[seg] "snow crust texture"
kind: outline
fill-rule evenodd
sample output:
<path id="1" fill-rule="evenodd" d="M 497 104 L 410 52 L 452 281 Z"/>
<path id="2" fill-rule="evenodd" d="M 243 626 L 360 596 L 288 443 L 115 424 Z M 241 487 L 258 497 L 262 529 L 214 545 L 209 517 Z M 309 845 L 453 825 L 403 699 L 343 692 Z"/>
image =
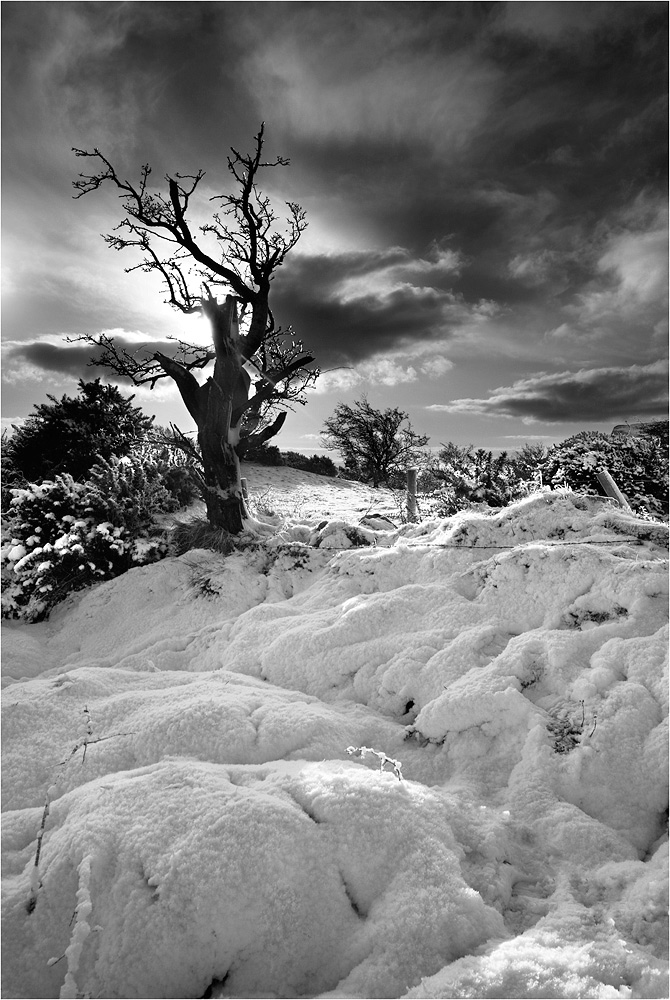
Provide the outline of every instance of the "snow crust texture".
<path id="1" fill-rule="evenodd" d="M 357 525 L 352 516 L 265 518 L 265 544 L 226 557 L 201 549 L 132 572 L 72 597 L 46 623 L 3 627 L 3 997 L 34 997 L 667 997 L 667 969 L 667 529 L 591 497 L 545 492 L 493 514 L 468 512 L 449 519 L 385 530 Z M 364 745 L 402 762 L 402 780 L 373 757 L 351 757 L 346 749 Z"/>

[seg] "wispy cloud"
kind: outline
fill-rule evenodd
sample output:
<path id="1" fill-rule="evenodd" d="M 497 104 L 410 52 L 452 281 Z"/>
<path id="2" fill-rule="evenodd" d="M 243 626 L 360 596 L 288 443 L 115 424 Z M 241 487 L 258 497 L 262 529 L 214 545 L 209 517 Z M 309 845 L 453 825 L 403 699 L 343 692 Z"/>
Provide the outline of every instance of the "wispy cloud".
<path id="1" fill-rule="evenodd" d="M 279 22 L 258 5 L 254 13 L 270 30 L 256 34 L 256 44 L 242 65 L 246 80 L 259 106 L 273 106 L 279 127 L 310 142 L 334 136 L 340 144 L 371 142 L 438 145 L 448 156 L 468 141 L 482 127 L 499 74 L 498 68 L 478 57 L 468 44 L 482 22 L 468 16 L 462 4 L 441 11 L 425 4 L 419 16 L 397 4 L 383 3 L 356 7 L 284 5 Z M 451 37 L 444 30 L 448 23 Z"/>

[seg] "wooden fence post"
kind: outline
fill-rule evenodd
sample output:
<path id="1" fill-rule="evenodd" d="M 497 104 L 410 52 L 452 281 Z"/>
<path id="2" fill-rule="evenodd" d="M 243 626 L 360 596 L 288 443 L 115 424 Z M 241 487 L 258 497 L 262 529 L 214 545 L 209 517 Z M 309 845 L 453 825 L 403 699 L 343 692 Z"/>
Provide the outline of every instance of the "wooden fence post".
<path id="1" fill-rule="evenodd" d="M 407 469 L 407 512 L 408 520 L 412 522 L 417 521 L 417 501 L 416 497 L 417 485 L 417 469 Z"/>
<path id="2" fill-rule="evenodd" d="M 608 496 L 616 500 L 622 508 L 631 511 L 632 509 L 624 496 L 607 470 L 603 470 L 596 473 L 598 481 L 605 491 Z"/>

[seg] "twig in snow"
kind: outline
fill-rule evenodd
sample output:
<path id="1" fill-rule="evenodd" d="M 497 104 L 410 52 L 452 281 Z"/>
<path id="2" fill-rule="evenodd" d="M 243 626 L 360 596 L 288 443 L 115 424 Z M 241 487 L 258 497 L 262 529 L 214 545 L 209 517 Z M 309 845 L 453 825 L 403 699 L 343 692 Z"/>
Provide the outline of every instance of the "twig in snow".
<path id="1" fill-rule="evenodd" d="M 380 773 L 384 773 L 384 768 L 387 763 L 393 766 L 393 770 L 399 781 L 403 781 L 401 770 L 402 765 L 400 761 L 389 757 L 384 753 L 364 746 L 360 747 L 349 746 L 346 750 L 347 755 L 364 758 L 367 754 L 372 754 L 378 757 L 380 761 Z"/>
<path id="2" fill-rule="evenodd" d="M 83 746 L 82 766 L 84 762 L 88 745 L 119 737 L 126 736 L 135 735 L 135 732 L 125 733 L 118 733 L 105 736 L 93 737 L 92 732 L 93 732 L 90 714 L 87 706 L 84 706 L 84 713 L 86 717 L 86 733 L 80 738 L 72 749 L 69 755 L 64 760 L 60 761 L 60 766 L 67 764 Z"/>

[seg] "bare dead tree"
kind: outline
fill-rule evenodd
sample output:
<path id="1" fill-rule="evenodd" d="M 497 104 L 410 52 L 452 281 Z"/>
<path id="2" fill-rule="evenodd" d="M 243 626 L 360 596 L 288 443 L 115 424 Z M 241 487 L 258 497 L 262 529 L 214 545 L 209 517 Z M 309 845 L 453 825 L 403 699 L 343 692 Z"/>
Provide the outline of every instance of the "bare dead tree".
<path id="1" fill-rule="evenodd" d="M 262 169 L 289 165 L 286 158 L 263 161 L 264 123 L 255 137 L 254 153 L 244 155 L 232 148 L 226 164 L 235 181 L 235 192 L 210 198 L 221 206 L 195 234 L 186 213 L 205 173 L 166 175 L 167 194 L 149 191 L 150 166 L 143 165 L 137 186 L 124 179 L 97 148 L 90 152 L 74 148 L 75 156 L 93 159 L 98 172 L 80 175 L 73 183 L 77 199 L 109 183 L 119 191 L 125 218 L 103 239 L 112 250 L 135 250 L 142 259 L 125 271 L 158 272 L 169 305 L 183 313 L 203 312 L 211 324 L 212 347 L 204 349 L 174 338 L 177 350 L 172 358 L 159 351 L 134 353 L 107 335 L 79 337 L 101 351 L 94 362 L 137 385 L 148 384 L 152 389 L 163 377 L 172 379 L 197 427 L 203 471 L 200 483 L 210 523 L 238 535 L 247 514 L 241 488 L 239 462 L 249 449 L 276 435 L 286 419 L 286 407 L 305 401 L 304 393 L 320 374 L 291 329 L 276 328 L 269 302 L 272 278 L 307 226 L 304 212 L 298 204 L 287 201 L 288 215 L 280 225 L 269 198 L 260 192 L 256 182 Z M 212 365 L 214 371 L 201 383 L 194 373 Z M 225 293 L 222 302 L 215 296 L 219 288 Z"/>

